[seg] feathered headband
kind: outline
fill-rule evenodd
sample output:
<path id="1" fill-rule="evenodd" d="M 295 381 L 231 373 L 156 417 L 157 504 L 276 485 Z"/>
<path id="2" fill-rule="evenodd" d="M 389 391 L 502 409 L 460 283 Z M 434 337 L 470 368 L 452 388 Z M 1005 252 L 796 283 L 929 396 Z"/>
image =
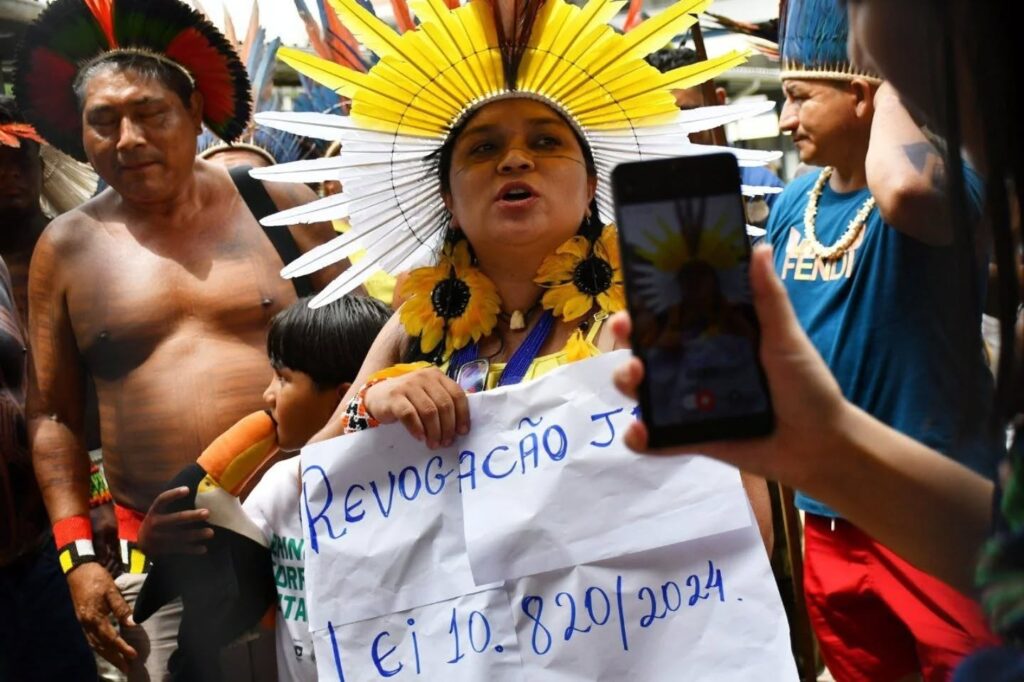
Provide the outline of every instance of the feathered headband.
<path id="1" fill-rule="evenodd" d="M 28 30 L 18 50 L 14 92 L 21 111 L 49 143 L 75 158 L 84 161 L 86 157 L 82 142 L 82 121 L 73 86 L 79 73 L 110 53 L 130 53 L 146 55 L 181 68 L 204 98 L 203 119 L 208 128 L 223 140 L 234 140 L 244 131 L 251 114 L 249 83 L 244 67 L 222 34 L 198 12 L 176 0 L 57 0 L 45 8 Z"/>
<path id="2" fill-rule="evenodd" d="M 326 304 L 350 291 L 378 269 L 396 274 L 438 248 L 446 211 L 432 158 L 456 126 L 482 105 L 501 98 L 530 97 L 551 106 L 576 128 L 591 150 L 598 170 L 597 202 L 603 220 L 613 219 L 610 172 L 621 161 L 705 153 L 712 148 L 691 144 L 686 135 L 771 109 L 772 102 L 678 111 L 671 89 L 692 87 L 743 62 L 746 55 L 737 52 L 661 74 L 643 58 L 689 27 L 711 0 L 681 0 L 623 35 L 606 23 L 626 4 L 621 0 L 590 0 L 581 8 L 562 0 L 474 0 L 453 10 L 442 0 L 413 0 L 410 4 L 419 19 L 419 28 L 399 34 L 354 0 L 329 0 L 344 25 L 380 59 L 366 74 L 293 49 L 282 48 L 278 55 L 297 70 L 352 100 L 350 116 L 292 113 L 267 113 L 256 116 L 259 124 L 342 143 L 339 157 L 281 165 L 252 172 L 259 179 L 299 182 L 341 181 L 344 192 L 267 218 L 264 224 L 277 225 L 347 218 L 353 229 L 288 265 L 282 273 L 289 278 L 312 272 L 365 248 L 368 256 L 347 270 L 311 302 L 313 306 Z M 745 165 L 763 164 L 778 154 L 745 150 L 732 150 Z"/>
<path id="3" fill-rule="evenodd" d="M 786 0 L 780 7 L 782 79 L 813 79 L 846 80 L 861 78 L 878 83 L 882 82 L 877 74 L 854 68 L 848 57 L 847 42 L 849 30 L 847 12 L 834 0 Z"/>

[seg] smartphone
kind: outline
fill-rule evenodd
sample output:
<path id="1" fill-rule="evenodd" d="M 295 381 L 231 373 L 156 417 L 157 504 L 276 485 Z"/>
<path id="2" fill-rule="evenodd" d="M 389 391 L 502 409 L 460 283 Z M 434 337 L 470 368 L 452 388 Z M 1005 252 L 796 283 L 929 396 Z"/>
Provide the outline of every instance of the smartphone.
<path id="1" fill-rule="evenodd" d="M 632 349 L 645 364 L 645 377 L 639 393 L 640 412 L 653 448 L 712 440 L 754 437 L 770 433 L 774 427 L 774 417 L 765 376 L 758 357 L 760 329 L 752 304 L 749 282 L 750 251 L 736 159 L 731 154 L 712 154 L 620 164 L 612 172 L 612 184 L 624 272 L 627 301 L 632 319 Z"/>

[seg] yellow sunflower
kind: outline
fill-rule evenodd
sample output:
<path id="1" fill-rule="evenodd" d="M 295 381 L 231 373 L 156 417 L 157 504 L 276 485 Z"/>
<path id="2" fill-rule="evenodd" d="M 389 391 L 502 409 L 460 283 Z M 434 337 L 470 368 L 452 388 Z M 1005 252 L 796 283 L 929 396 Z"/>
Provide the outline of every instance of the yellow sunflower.
<path id="1" fill-rule="evenodd" d="M 410 336 L 420 336 L 420 350 L 427 354 L 434 352 L 443 340 L 445 344 L 445 357 L 490 333 L 495 326 L 500 308 L 500 300 L 495 286 L 481 271 L 472 266 L 468 243 L 464 239 L 453 246 L 446 246 L 444 254 L 437 265 L 415 269 L 401 285 L 399 295 L 407 298 L 399 312 L 401 322 Z"/>
<path id="2" fill-rule="evenodd" d="M 542 305 L 567 322 L 585 315 L 593 306 L 595 299 L 602 310 L 610 314 L 625 309 L 625 301 L 619 249 L 615 225 L 606 225 L 598 238 L 592 244 L 586 237 L 578 235 L 565 242 L 551 255 L 543 261 L 534 280 L 539 285 L 548 289 L 542 299 Z"/>

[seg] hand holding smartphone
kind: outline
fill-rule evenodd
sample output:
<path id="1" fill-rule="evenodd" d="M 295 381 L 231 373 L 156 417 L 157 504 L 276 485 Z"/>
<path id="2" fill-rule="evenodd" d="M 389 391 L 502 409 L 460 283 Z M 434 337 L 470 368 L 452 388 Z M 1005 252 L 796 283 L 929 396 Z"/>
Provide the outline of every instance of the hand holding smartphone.
<path id="1" fill-rule="evenodd" d="M 704 441 L 761 436 L 773 431 L 774 418 L 766 381 L 758 357 L 760 329 L 752 304 L 748 276 L 750 252 L 740 188 L 740 174 L 734 157 L 729 154 L 714 154 L 622 164 L 613 171 L 612 178 L 628 305 L 632 319 L 632 350 L 645 364 L 645 376 L 639 394 L 641 413 L 653 448 Z"/>

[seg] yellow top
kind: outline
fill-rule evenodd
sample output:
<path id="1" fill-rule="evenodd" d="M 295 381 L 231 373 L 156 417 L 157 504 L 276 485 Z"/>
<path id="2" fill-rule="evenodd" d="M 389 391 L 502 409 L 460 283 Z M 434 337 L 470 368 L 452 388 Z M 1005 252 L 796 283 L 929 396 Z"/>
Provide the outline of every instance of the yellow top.
<path id="1" fill-rule="evenodd" d="M 565 346 L 558 352 L 538 357 L 532 361 L 523 377 L 523 381 L 529 381 L 544 375 L 557 368 L 579 360 L 597 356 L 601 354 L 594 342 L 604 321 L 608 318 L 608 313 L 600 310 L 593 315 L 593 322 L 586 335 L 582 335 L 579 329 L 573 332 Z M 426 361 L 399 364 L 380 370 L 369 377 L 368 381 L 373 382 L 406 374 L 432 365 Z M 496 388 L 507 363 L 489 363 L 485 390 Z M 443 372 L 447 372 L 450 363 L 446 361 L 438 367 Z"/>
<path id="2" fill-rule="evenodd" d="M 524 382 L 538 378 L 560 367 L 582 358 L 578 352 L 573 353 L 568 345 L 558 352 L 537 357 L 532 361 L 523 378 Z M 590 357 L 600 355 L 601 351 L 596 346 L 594 342 L 601 327 L 608 315 L 601 310 L 593 315 L 593 322 L 584 340 Z M 502 372 L 505 368 L 507 363 L 490 363 L 486 384 L 486 391 L 496 388 Z"/>

